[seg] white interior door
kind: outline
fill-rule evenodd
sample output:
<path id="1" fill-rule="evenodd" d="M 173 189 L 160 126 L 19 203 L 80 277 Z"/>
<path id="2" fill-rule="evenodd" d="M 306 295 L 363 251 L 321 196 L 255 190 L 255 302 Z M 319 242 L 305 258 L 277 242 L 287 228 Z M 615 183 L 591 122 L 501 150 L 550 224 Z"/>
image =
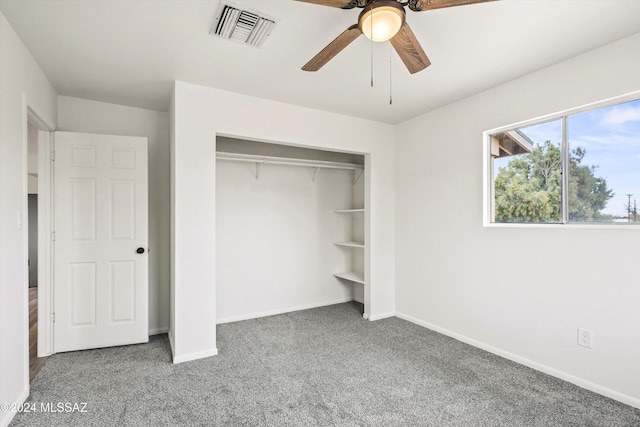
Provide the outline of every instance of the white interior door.
<path id="1" fill-rule="evenodd" d="M 58 352 L 148 342 L 148 237 L 147 138 L 62 132 L 55 132 L 54 187 L 54 228 L 55 232 L 54 259 L 54 351 Z"/>

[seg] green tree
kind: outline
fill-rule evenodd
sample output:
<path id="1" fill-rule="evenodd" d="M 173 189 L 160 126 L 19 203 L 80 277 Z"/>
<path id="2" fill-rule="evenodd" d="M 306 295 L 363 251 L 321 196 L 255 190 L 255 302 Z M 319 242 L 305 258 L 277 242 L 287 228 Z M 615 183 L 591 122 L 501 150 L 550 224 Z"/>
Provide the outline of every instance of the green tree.
<path id="1" fill-rule="evenodd" d="M 500 168 L 495 179 L 495 213 L 497 222 L 561 222 L 561 154 L 558 146 L 548 141 L 535 147 L 531 153 L 517 156 L 510 160 L 506 167 Z M 569 216 L 571 221 L 596 221 L 608 219 L 607 215 L 601 213 L 607 202 L 615 194 L 608 188 L 605 178 L 595 176 L 596 166 L 581 165 L 586 152 L 580 146 L 569 152 Z"/>
<path id="2" fill-rule="evenodd" d="M 584 158 L 586 151 L 580 147 L 570 151 L 569 199 L 569 220 L 577 222 L 581 222 L 611 220 L 613 216 L 600 213 L 605 208 L 608 201 L 614 196 L 614 192 L 610 189 L 608 189 L 606 180 L 595 175 L 597 165 L 590 166 L 580 165 Z"/>

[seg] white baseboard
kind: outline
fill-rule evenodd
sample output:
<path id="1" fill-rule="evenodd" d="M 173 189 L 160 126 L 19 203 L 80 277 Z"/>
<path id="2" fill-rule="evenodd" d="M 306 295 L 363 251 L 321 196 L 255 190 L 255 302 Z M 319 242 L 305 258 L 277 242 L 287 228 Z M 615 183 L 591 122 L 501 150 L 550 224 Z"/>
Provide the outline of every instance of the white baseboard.
<path id="1" fill-rule="evenodd" d="M 0 427 L 8 427 L 11 422 L 15 416 L 17 412 L 6 412 L 0 411 Z M 25 402 L 29 395 L 29 388 L 27 385 L 27 388 L 23 389 L 14 403 L 20 404 Z"/>
<path id="2" fill-rule="evenodd" d="M 215 356 L 219 353 L 216 347 L 212 349 L 178 356 L 173 355 L 173 363 L 175 364 L 187 362 L 208 357 Z"/>
<path id="3" fill-rule="evenodd" d="M 171 330 L 169 330 L 168 333 L 168 337 L 170 345 L 171 354 L 172 356 L 172 360 L 176 359 L 175 358 L 175 349 L 173 335 Z"/>
<path id="4" fill-rule="evenodd" d="M 369 315 L 368 320 L 373 321 L 375 321 L 387 318 L 393 317 L 397 314 L 394 312 L 386 312 L 388 313 L 383 313 L 375 315 Z"/>
<path id="5" fill-rule="evenodd" d="M 168 327 L 163 327 L 159 328 L 149 329 L 148 334 L 150 336 L 161 334 L 168 333 L 169 330 Z"/>
<path id="6" fill-rule="evenodd" d="M 460 334 L 405 314 L 396 312 L 396 317 L 410 322 L 442 334 L 510 360 L 533 369 L 563 380 L 606 397 L 613 399 L 633 407 L 640 409 L 640 399 L 627 395 L 565 372 L 517 355 L 501 349 L 470 338 Z"/>
<path id="7" fill-rule="evenodd" d="M 287 313 L 303 310 L 315 308 L 348 302 L 354 300 L 350 297 L 337 300 L 323 302 L 279 309 L 237 316 L 229 317 L 217 320 L 217 324 L 221 324 L 253 319 L 263 317 Z"/>

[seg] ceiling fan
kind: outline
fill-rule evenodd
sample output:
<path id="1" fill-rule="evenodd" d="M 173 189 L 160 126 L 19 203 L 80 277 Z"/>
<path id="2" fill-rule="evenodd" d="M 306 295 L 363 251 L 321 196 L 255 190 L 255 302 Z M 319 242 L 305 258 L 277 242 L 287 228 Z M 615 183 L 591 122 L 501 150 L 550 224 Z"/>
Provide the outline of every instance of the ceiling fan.
<path id="1" fill-rule="evenodd" d="M 351 9 L 358 7 L 363 9 L 359 16 L 357 24 L 351 26 L 328 45 L 306 64 L 301 69 L 305 71 L 317 71 L 347 46 L 362 34 L 377 42 L 389 40 L 411 74 L 418 72 L 428 67 L 431 63 L 406 21 L 405 5 L 414 12 L 493 1 L 495 0 L 353 0 L 296 0 L 303 2 L 344 9 Z"/>

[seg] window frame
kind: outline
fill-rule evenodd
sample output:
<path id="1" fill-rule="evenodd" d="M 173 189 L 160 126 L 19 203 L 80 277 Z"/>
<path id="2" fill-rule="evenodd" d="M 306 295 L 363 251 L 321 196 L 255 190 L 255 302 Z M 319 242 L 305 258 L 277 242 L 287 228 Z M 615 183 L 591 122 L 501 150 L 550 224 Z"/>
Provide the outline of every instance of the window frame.
<path id="1" fill-rule="evenodd" d="M 565 171 L 569 170 L 569 144 L 567 138 L 567 117 L 594 110 L 634 101 L 640 100 L 640 90 L 622 95 L 564 110 L 554 113 L 483 131 L 483 227 L 510 228 L 568 228 L 613 229 L 631 229 L 640 230 L 640 223 L 569 222 L 569 202 L 568 198 L 569 176 Z M 495 212 L 494 205 L 495 201 L 494 184 L 494 163 L 491 154 L 491 136 L 497 134 L 549 122 L 560 119 L 562 140 L 560 145 L 561 153 L 561 174 L 562 178 L 561 187 L 561 222 L 555 223 L 513 223 L 495 222 Z"/>

